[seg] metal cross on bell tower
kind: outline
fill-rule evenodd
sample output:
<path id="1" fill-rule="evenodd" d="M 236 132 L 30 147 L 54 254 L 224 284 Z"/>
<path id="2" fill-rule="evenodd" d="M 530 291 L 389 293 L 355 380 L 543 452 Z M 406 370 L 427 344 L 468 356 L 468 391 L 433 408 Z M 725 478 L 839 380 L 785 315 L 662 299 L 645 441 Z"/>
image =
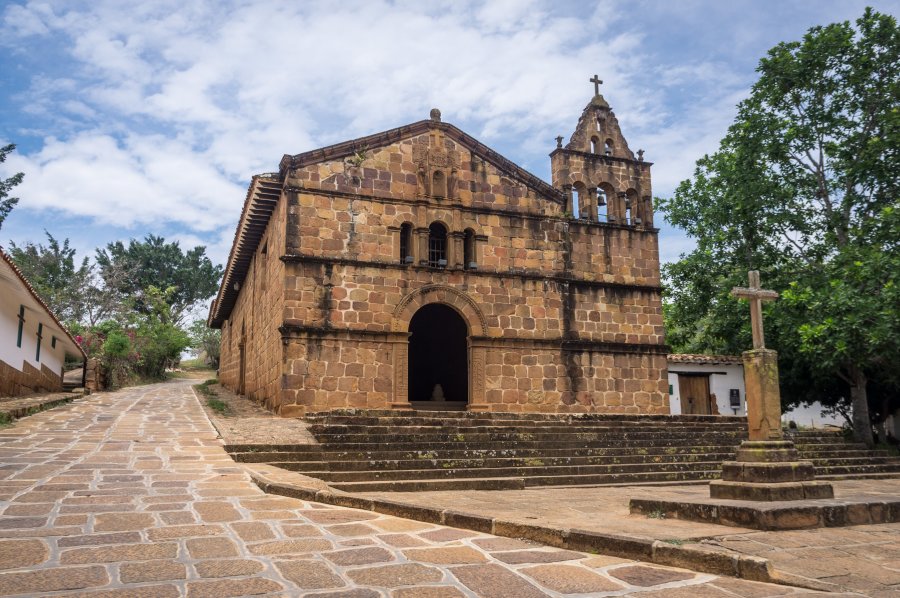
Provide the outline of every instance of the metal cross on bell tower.
<path id="1" fill-rule="evenodd" d="M 595 95 L 599 95 L 599 87 L 603 82 L 596 74 L 592 77 L 594 78 L 589 79 L 590 82 L 594 83 L 595 91 Z"/>

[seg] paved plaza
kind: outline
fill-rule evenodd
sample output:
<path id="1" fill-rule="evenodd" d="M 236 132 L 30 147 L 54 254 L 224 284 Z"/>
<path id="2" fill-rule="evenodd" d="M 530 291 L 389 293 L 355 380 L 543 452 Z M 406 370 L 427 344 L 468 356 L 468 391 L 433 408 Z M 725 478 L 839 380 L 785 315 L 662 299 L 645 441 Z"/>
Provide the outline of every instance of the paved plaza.
<path id="1" fill-rule="evenodd" d="M 229 456 L 186 380 L 87 396 L 67 405 L 28 417 L 0 430 L 0 595 L 177 596 L 215 597 L 252 595 L 416 598 L 469 596 L 495 597 L 640 595 L 674 597 L 760 597 L 815 593 L 784 586 L 769 585 L 559 549 L 365 511 L 319 504 L 264 494 Z"/>

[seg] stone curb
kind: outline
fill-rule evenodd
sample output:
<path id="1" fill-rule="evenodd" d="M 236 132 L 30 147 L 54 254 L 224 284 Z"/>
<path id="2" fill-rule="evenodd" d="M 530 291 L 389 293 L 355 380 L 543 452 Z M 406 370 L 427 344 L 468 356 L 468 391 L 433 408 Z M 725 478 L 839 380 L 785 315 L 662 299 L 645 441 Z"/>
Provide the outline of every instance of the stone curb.
<path id="1" fill-rule="evenodd" d="M 21 401 L 22 404 L 14 406 L 6 406 L 0 403 L 0 414 L 7 414 L 11 420 L 19 419 L 39 412 L 48 410 L 64 404 L 70 403 L 76 399 L 84 395 L 81 393 L 68 393 L 63 396 L 55 395 L 46 398 L 36 397 L 31 400 L 27 398 L 18 399 L 14 398 L 7 402 Z"/>
<path id="2" fill-rule="evenodd" d="M 430 523 L 439 524 L 507 537 L 524 539 L 556 547 L 642 561 L 662 565 L 679 567 L 699 572 L 823 591 L 835 591 L 838 587 L 813 580 L 775 571 L 769 560 L 759 557 L 730 553 L 694 546 L 683 546 L 652 539 L 574 529 L 565 529 L 493 518 L 476 514 L 409 504 L 399 501 L 361 497 L 328 488 L 316 488 L 312 484 L 322 485 L 322 481 L 310 479 L 310 486 L 274 480 L 263 471 L 268 466 L 261 464 L 243 466 L 257 486 L 267 493 L 338 506 L 355 508 Z"/>

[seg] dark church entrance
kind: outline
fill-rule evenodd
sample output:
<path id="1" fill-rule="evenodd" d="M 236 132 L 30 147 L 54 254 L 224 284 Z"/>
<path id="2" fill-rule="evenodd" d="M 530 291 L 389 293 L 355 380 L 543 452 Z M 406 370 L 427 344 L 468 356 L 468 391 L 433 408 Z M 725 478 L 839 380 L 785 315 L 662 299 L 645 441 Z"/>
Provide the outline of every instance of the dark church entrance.
<path id="1" fill-rule="evenodd" d="M 409 327 L 409 399 L 413 406 L 418 409 L 449 410 L 464 409 L 468 401 L 468 383 L 467 326 L 462 317 L 453 309 L 443 304 L 433 303 L 421 307 L 412 318 Z"/>

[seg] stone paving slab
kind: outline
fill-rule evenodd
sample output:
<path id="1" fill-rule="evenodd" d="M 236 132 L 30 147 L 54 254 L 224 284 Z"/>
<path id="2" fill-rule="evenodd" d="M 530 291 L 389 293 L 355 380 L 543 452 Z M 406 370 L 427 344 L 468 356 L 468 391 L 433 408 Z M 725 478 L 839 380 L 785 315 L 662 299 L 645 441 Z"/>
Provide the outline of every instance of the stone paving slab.
<path id="1" fill-rule="evenodd" d="M 394 515 L 265 494 L 228 455 L 187 382 L 174 382 L 93 395 L 66 406 L 21 420 L 0 436 L 0 596 L 232 596 L 255 595 L 294 596 L 369 596 L 387 598 L 573 596 L 635 595 L 646 596 L 773 596 L 811 594 L 797 588 L 741 581 L 672 567 L 651 566 L 628 559 L 616 559 L 401 518 Z"/>
<path id="2" fill-rule="evenodd" d="M 530 489 L 518 491 L 456 491 L 408 493 L 361 493 L 353 495 L 359 500 L 403 502 L 413 508 L 451 509 L 486 518 L 559 530 L 564 533 L 579 530 L 618 535 L 649 543 L 658 549 L 667 544 L 674 550 L 695 548 L 706 553 L 758 557 L 768 561 L 773 580 L 831 592 L 853 591 L 876 597 L 900 596 L 900 527 L 899 523 L 785 531 L 767 531 L 667 518 L 662 511 L 653 517 L 630 513 L 629 502 L 632 498 L 672 501 L 701 501 L 709 498 L 706 486 L 682 486 L 585 487 Z M 900 479 L 875 479 L 871 480 L 834 480 L 835 502 L 892 502 L 900 498 Z M 667 563 L 687 565 L 690 555 L 673 555 Z M 692 567 L 701 568 L 703 563 L 693 563 Z"/>
<path id="3" fill-rule="evenodd" d="M 218 384 L 213 384 L 210 388 L 227 407 L 227 412 L 223 414 L 207 407 L 205 399 L 200 398 L 208 417 L 226 445 L 268 445 L 291 444 L 319 444 L 308 428 L 308 424 L 301 419 L 280 417 L 259 404 L 239 395 Z"/>

